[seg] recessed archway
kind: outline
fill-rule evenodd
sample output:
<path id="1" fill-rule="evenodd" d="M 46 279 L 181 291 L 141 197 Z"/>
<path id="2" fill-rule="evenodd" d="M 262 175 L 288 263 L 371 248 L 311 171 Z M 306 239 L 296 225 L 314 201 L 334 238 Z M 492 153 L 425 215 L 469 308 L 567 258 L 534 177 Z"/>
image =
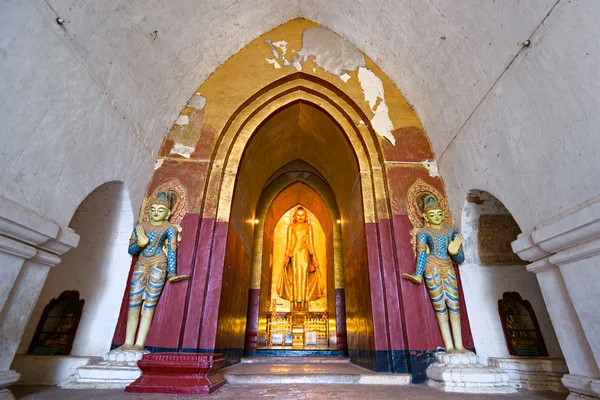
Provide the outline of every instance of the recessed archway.
<path id="1" fill-rule="evenodd" d="M 261 123 L 244 150 L 240 168 L 237 173 L 229 229 L 236 232 L 235 239 L 228 233 L 226 260 L 238 241 L 245 244 L 248 251 L 252 248 L 252 266 L 263 265 L 269 255 L 259 251 L 261 234 L 265 234 L 263 215 L 283 193 L 295 193 L 288 198 L 296 198 L 285 209 L 302 202 L 296 196 L 309 186 L 292 182 L 299 180 L 297 171 L 290 170 L 278 177 L 273 176 L 279 169 L 296 160 L 303 170 L 313 169 L 317 174 L 306 173 L 323 194 L 329 201 L 328 208 L 333 210 L 328 218 L 329 230 L 337 235 L 330 243 L 336 243 L 336 258 L 331 254 L 331 265 L 336 267 L 331 269 L 331 282 L 336 282 L 335 293 L 343 305 L 343 280 L 343 229 L 337 221 L 356 227 L 347 231 L 348 235 L 346 252 L 354 251 L 354 244 L 366 249 L 365 217 L 363 211 L 363 201 L 359 163 L 348 139 L 337 122 L 321 108 L 304 100 L 285 104 Z M 349 313 L 360 324 L 348 327 L 350 350 L 356 350 L 356 354 L 373 343 L 373 327 L 371 303 L 369 298 L 366 307 L 351 303 Z M 346 288 L 358 292 L 368 291 L 369 277 L 366 251 L 354 255 L 351 264 L 357 265 L 355 272 L 362 275 L 353 281 L 355 285 L 359 283 L 367 287 Z M 222 290 L 218 332 L 230 331 L 231 324 L 224 321 L 228 312 L 226 292 Z M 265 287 L 266 275 L 251 270 L 250 291 Z M 335 339 L 340 338 L 340 345 L 345 349 L 345 336 L 341 330 L 335 335 Z M 218 345 L 227 341 L 217 338 L 217 348 L 227 351 L 228 345 Z M 226 276 L 229 265 L 226 261 L 223 283 L 229 285 Z M 331 296 L 330 303 L 335 310 L 335 297 Z M 356 312 L 360 309 L 368 314 L 358 316 Z M 250 305 L 257 302 L 250 295 Z M 339 322 L 340 328 L 346 324 L 344 320 Z M 224 182 L 222 188 L 228 189 L 228 185 Z M 368 179 L 373 179 L 366 170 Z M 259 224 L 248 224 L 255 220 Z M 262 190 L 268 182 L 269 186 Z"/>
<path id="2" fill-rule="evenodd" d="M 410 251 L 410 224 L 405 203 L 406 190 L 419 178 L 443 190 L 429 144 L 416 115 L 395 86 L 369 58 L 356 49 L 356 59 L 365 58 L 341 77 L 324 69 L 312 58 L 302 62 L 301 73 L 295 67 L 275 68 L 263 56 L 273 54 L 274 36 L 285 35 L 288 54 L 302 48 L 303 33 L 309 29 L 326 30 L 307 21 L 292 21 L 254 41 L 224 64 L 199 88 L 164 142 L 150 188 L 178 176 L 190 194 L 190 208 L 183 221 L 182 244 L 178 254 L 183 272 L 190 272 L 190 280 L 165 291 L 157 310 L 156 334 L 148 337 L 148 348 L 172 351 L 225 351 L 239 358 L 243 351 L 247 311 L 247 291 L 251 284 L 256 224 L 247 223 L 256 219 L 262 192 L 284 172 L 292 174 L 309 172 L 330 186 L 342 221 L 340 246 L 344 263 L 344 282 L 347 296 L 348 348 L 353 360 L 374 370 L 404 373 L 412 371 L 416 381 L 422 378 L 440 339 L 429 314 L 421 312 L 415 305 L 429 299 L 418 287 L 407 287 L 400 279 L 401 273 L 413 269 L 414 259 Z M 301 161 L 306 165 L 300 171 L 291 166 Z M 120 331 L 113 345 L 119 345 Z M 241 300 L 231 308 L 232 299 Z"/>
<path id="3" fill-rule="evenodd" d="M 131 256 L 127 253 L 128 243 L 134 218 L 128 191 L 122 182 L 112 181 L 99 186 L 86 197 L 74 213 L 69 226 L 81 236 L 78 247 L 71 250 L 64 255 L 61 264 L 51 269 L 30 319 L 19 348 L 20 355 L 15 362 L 15 366 L 23 375 L 25 383 L 46 384 L 56 384 L 68 377 L 77 368 L 89 362 L 91 357 L 102 357 L 110 347 L 111 337 L 119 316 L 118 309 L 126 285 Z M 62 291 L 76 291 L 85 302 L 76 332 L 69 357 L 37 357 L 25 356 L 45 306 L 54 298 L 58 298 Z M 37 375 L 33 371 L 46 370 L 45 374 Z"/>
<path id="4" fill-rule="evenodd" d="M 527 263 L 514 254 L 510 246 L 521 231 L 511 213 L 498 198 L 486 191 L 473 189 L 468 192 L 461 219 L 461 231 L 464 235 L 465 261 L 461 268 L 466 306 L 472 319 L 471 326 L 475 346 L 482 361 L 487 362 L 488 358 L 509 357 L 509 352 L 498 309 L 498 301 L 502 299 L 505 292 L 517 292 L 532 305 L 540 325 L 542 336 L 551 357 L 563 357 L 535 275 L 526 270 Z"/>

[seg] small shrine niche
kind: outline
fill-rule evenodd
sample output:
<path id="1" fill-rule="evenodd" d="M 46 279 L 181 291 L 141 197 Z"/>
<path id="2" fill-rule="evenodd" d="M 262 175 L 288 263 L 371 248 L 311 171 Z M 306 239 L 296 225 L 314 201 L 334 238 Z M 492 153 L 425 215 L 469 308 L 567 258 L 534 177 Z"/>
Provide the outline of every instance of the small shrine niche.
<path id="1" fill-rule="evenodd" d="M 515 292 L 505 292 L 502 299 L 498 301 L 498 307 L 504 333 L 508 349 L 510 355 L 517 356 L 544 357 L 549 356 L 533 309 L 529 301 L 523 300 L 521 296 Z"/>
<path id="2" fill-rule="evenodd" d="M 63 291 L 59 297 L 51 300 L 44 310 L 29 348 L 28 354 L 33 355 L 46 355 L 50 356 L 59 355 L 70 355 L 73 343 L 82 313 L 83 308 L 85 301 L 79 298 L 79 291 Z"/>

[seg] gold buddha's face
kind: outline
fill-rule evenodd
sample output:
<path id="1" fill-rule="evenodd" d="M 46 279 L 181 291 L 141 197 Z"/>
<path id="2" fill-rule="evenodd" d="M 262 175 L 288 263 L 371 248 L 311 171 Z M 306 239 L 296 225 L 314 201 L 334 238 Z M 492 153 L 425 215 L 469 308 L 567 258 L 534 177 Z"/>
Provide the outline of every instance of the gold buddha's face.
<path id="1" fill-rule="evenodd" d="M 444 212 L 440 209 L 431 209 L 424 213 L 423 216 L 426 222 L 431 226 L 438 226 L 442 224 L 444 219 Z"/>
<path id="2" fill-rule="evenodd" d="M 151 223 L 156 224 L 161 224 L 169 218 L 171 214 L 171 210 L 166 206 L 162 204 L 152 204 L 150 208 L 150 217 Z"/>
<path id="3" fill-rule="evenodd" d="M 297 223 L 305 223 L 307 220 L 306 211 L 302 209 L 297 209 L 295 213 L 294 217 Z"/>

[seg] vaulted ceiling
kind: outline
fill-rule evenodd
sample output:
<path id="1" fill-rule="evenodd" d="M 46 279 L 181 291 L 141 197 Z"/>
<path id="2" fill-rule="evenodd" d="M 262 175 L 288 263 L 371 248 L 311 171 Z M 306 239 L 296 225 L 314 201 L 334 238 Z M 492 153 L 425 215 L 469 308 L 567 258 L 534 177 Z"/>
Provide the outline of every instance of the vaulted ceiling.
<path id="1" fill-rule="evenodd" d="M 7 0 L 0 3 L 0 116 L 2 122 L 0 194 L 65 225 L 84 196 L 106 181 L 121 180 L 129 187 L 135 209 L 139 206 L 163 138 L 195 90 L 222 63 L 259 35 L 291 19 L 303 17 L 333 30 L 364 51 L 390 77 L 414 107 L 430 139 L 456 212 L 470 189 L 485 189 L 501 199 L 523 227 L 530 227 L 551 215 L 598 194 L 595 164 L 583 161 L 595 158 L 597 146 L 578 144 L 597 142 L 593 117 L 597 112 L 597 53 L 589 38 L 597 37 L 598 4 L 590 1 L 531 0 L 462 1 L 430 0 L 145 0 L 141 1 Z M 582 161 L 571 165 L 565 162 L 555 174 L 548 173 L 558 159 Z M 533 45 L 528 49 L 522 44 L 531 38 Z M 523 179 L 515 183 L 510 177 L 518 175 Z M 58 16 L 66 23 L 56 24 Z"/>
<path id="2" fill-rule="evenodd" d="M 150 0 L 135 2 L 120 0 L 85 2 L 74 0 L 47 0 L 55 14 L 68 21 L 62 26 L 74 50 L 82 59 L 87 69 L 121 113 L 130 117 L 142 140 L 155 151 L 163 136 L 194 91 L 214 69 L 259 35 L 293 18 L 303 17 L 323 25 L 342 35 L 370 56 L 392 79 L 415 107 L 431 139 L 436 155 L 440 155 L 475 108 L 521 48 L 520 43 L 528 39 L 556 2 L 552 0 L 508 0 L 477 3 L 467 2 L 392 0 L 174 0 L 168 1 Z"/>

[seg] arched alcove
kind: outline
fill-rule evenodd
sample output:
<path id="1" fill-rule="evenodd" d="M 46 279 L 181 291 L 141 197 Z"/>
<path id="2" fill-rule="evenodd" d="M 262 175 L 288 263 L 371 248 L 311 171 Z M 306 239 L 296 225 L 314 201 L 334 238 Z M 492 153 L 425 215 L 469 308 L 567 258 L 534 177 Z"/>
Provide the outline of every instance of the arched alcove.
<path id="1" fill-rule="evenodd" d="M 369 290 L 369 280 L 366 251 L 356 251 L 357 247 L 366 249 L 365 218 L 363 211 L 363 196 L 356 152 L 361 146 L 356 142 L 350 147 L 349 133 L 341 128 L 338 121 L 312 102 L 304 101 L 284 102 L 282 108 L 277 109 L 259 125 L 244 149 L 236 179 L 230 218 L 217 336 L 217 348 L 226 353 L 230 349 L 226 342 L 243 344 L 244 332 L 232 326 L 231 309 L 236 308 L 238 312 L 245 311 L 244 307 L 231 302 L 231 298 L 239 299 L 241 288 L 239 276 L 250 279 L 244 269 L 258 250 L 262 272 L 257 282 L 248 282 L 245 290 L 261 288 L 260 312 L 264 320 L 265 297 L 270 283 L 269 264 L 272 250 L 273 230 L 282 213 L 301 203 L 312 209 L 327 210 L 318 219 L 326 222 L 324 228 L 328 235 L 330 289 L 328 298 L 329 308 L 335 310 L 336 292 L 332 282 L 343 282 L 343 278 L 334 279 L 334 264 L 341 268 L 345 257 L 349 258 L 350 284 L 345 287 L 353 295 L 348 304 L 351 323 L 348 328 L 349 348 L 358 352 L 373 346 L 373 327 L 370 298 L 357 295 Z M 294 182 L 293 174 L 310 175 L 327 192 L 329 207 L 317 192 L 308 185 Z M 257 249 L 254 243 L 257 239 L 253 231 L 257 222 L 263 234 L 263 249 Z M 232 273 L 230 260 L 238 258 L 241 251 L 244 261 L 238 263 L 237 273 Z M 292 182 L 287 187 L 280 184 L 283 174 Z M 338 240 L 337 257 L 334 257 L 334 229 Z M 352 227 L 345 231 L 338 226 L 338 219 Z M 332 327 L 335 327 L 335 312 L 331 312 Z M 356 362 L 375 363 L 363 360 L 356 356 Z M 232 294 L 233 281 L 237 290 Z M 269 201 L 258 200 L 265 196 Z M 344 290 L 344 283 L 338 288 Z M 238 157 L 235 152 L 230 157 Z M 226 190 L 231 186 L 224 184 Z M 227 333 L 229 340 L 223 338 Z"/>
<path id="2" fill-rule="evenodd" d="M 196 92 L 164 141 L 147 194 L 169 180 L 177 178 L 189 193 L 189 207 L 182 223 L 182 240 L 178 252 L 178 271 L 191 274 L 189 281 L 167 286 L 158 305 L 146 346 L 150 350 L 195 352 L 219 350 L 239 358 L 242 352 L 247 309 L 248 289 L 254 290 L 252 269 L 262 197 L 271 185 L 285 175 L 293 185 L 302 174 L 308 174 L 328 189 L 330 195 L 310 184 L 326 202 L 332 214 L 335 207 L 341 221 L 339 241 L 333 241 L 343 256 L 336 258 L 343 267 L 343 277 L 335 277 L 346 294 L 348 352 L 352 360 L 371 369 L 383 372 L 413 373 L 414 382 L 421 382 L 441 340 L 426 291 L 402 281 L 400 273 L 414 270 L 414 256 L 410 244 L 412 228 L 406 205 L 407 190 L 417 181 L 422 180 L 444 192 L 427 137 L 415 113 L 399 91 L 372 60 L 334 33 L 303 20 L 295 20 L 283 25 L 255 40 L 217 69 Z M 358 63 L 348 66 L 343 76 L 333 72 L 315 55 L 297 65 L 276 68 L 264 55 L 277 53 L 282 62 L 310 42 L 314 32 L 331 38 L 333 46 L 342 45 Z M 119 328 L 115 331 L 114 347 L 123 344 L 126 306 L 123 302 Z M 284 37 L 287 49 L 275 49 L 270 45 Z M 469 330 L 465 329 L 465 345 L 472 347 Z"/>
<path id="3" fill-rule="evenodd" d="M 102 356 L 110 349 L 111 339 L 119 314 L 119 308 L 126 283 L 131 259 L 127 251 L 128 241 L 133 225 L 133 214 L 127 189 L 122 182 L 113 181 L 101 185 L 88 195 L 75 212 L 69 225 L 81 238 L 78 246 L 64 255 L 62 262 L 51 270 L 45 283 L 27 327 L 19 348 L 19 354 L 26 353 L 44 308 L 52 298 L 57 298 L 63 291 L 72 290 L 78 291 L 81 299 L 86 301 L 70 354 L 72 359 L 64 359 L 59 363 L 55 360 L 32 359 L 25 356 L 17 357 L 14 367 L 23 374 L 22 383 L 57 383 L 68 376 L 90 356 Z M 44 374 L 33 376 L 33 370 L 45 369 Z M 80 361 L 74 357 L 83 357 Z"/>
<path id="4" fill-rule="evenodd" d="M 470 190 L 467 195 L 461 220 L 461 230 L 464 236 L 465 261 L 460 267 L 467 308 L 470 316 L 472 333 L 477 353 L 484 363 L 490 357 L 505 357 L 509 355 L 498 309 L 498 301 L 502 299 L 505 292 L 518 292 L 525 300 L 529 301 L 535 311 L 550 357 L 558 357 L 562 356 L 536 277 L 525 269 L 526 263 L 519 259 L 512 251 L 511 244 L 521 232 L 510 212 L 495 196 L 483 190 Z"/>

